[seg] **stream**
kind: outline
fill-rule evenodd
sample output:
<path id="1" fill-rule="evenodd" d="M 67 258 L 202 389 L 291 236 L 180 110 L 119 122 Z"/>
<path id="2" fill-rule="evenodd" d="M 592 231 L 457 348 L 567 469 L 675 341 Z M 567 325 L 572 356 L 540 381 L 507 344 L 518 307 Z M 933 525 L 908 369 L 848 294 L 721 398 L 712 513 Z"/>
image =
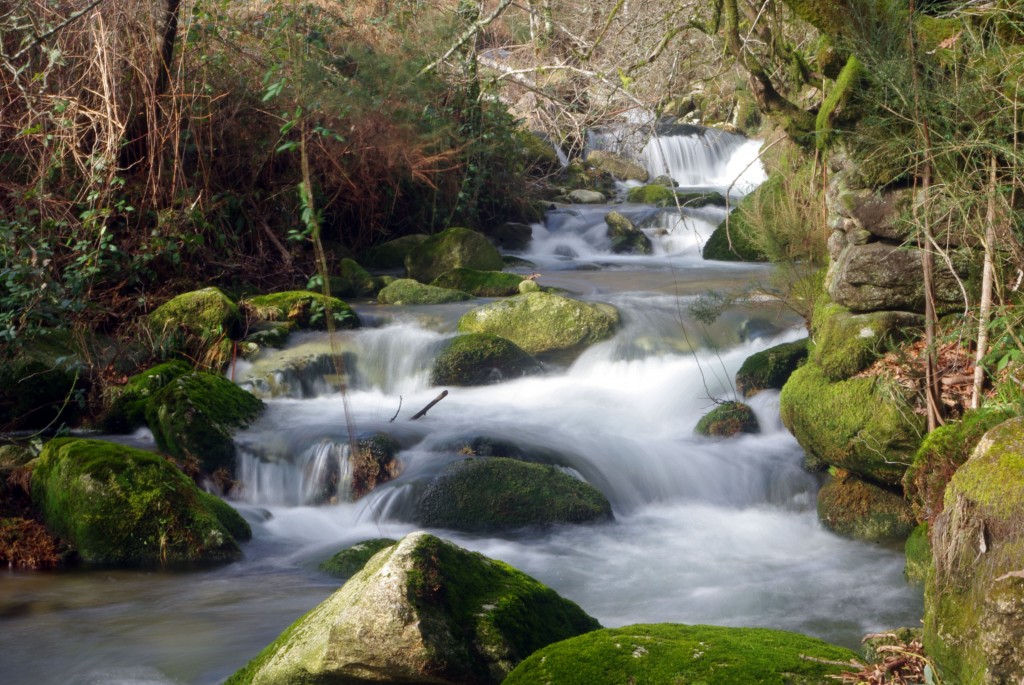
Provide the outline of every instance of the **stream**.
<path id="1" fill-rule="evenodd" d="M 601 489 L 613 505 L 614 522 L 479 536 L 437 530 L 436 534 L 519 568 L 576 602 L 608 628 L 639 622 L 672 622 L 769 627 L 799 631 L 856 649 L 864 633 L 920 623 L 922 594 L 903 579 L 903 550 L 839 538 L 820 527 L 814 510 L 819 478 L 802 470 L 802 449 L 779 422 L 777 391 L 751 397 L 763 433 L 720 441 L 693 435 L 694 424 L 721 399 L 733 399 L 732 378 L 747 355 L 806 335 L 802 320 L 773 298 L 756 294 L 771 281 L 772 266 L 702 261 L 698 250 L 724 216 L 723 208 L 670 211 L 639 205 L 615 205 L 653 239 L 651 256 L 613 256 L 604 229 L 607 206 L 558 207 L 538 226 L 521 273 L 539 273 L 538 283 L 619 307 L 624 323 L 619 333 L 568 363 L 548 363 L 540 375 L 475 388 L 456 388 L 418 422 L 408 418 L 440 392 L 429 383 L 429 365 L 463 313 L 486 301 L 402 308 L 353 301 L 365 327 L 339 334 L 353 373 L 349 399 L 358 433 L 388 432 L 401 443 L 402 474 L 356 503 L 310 504 L 325 460 L 338 459 L 347 444 L 343 403 L 316 362 L 299 369 L 296 359 L 320 359 L 329 345 L 322 333 L 294 334 L 288 348 L 238 366 L 235 380 L 265 397 L 269 408 L 257 423 L 239 434 L 239 508 L 254 528 L 243 562 L 194 572 L 99 570 L 0 574 L 0 682 L 10 685 L 211 684 L 222 682 L 299 617 L 338 588 L 338 582 L 317 572 L 316 564 L 342 548 L 370 537 L 399 537 L 418 528 L 409 521 L 416 484 L 463 456 L 451 446 L 474 436 L 516 443 L 537 460 L 555 464 Z M 669 171 L 681 186 L 728 190 L 739 196 L 763 180 L 755 142 L 714 132 L 714 141 L 692 136 L 662 137 L 660 149 L 643 151 L 655 175 Z M 708 290 L 742 291 L 753 293 L 706 327 L 691 317 L 688 306 Z M 132 439 L 146 446 L 152 439 L 144 431 Z"/>

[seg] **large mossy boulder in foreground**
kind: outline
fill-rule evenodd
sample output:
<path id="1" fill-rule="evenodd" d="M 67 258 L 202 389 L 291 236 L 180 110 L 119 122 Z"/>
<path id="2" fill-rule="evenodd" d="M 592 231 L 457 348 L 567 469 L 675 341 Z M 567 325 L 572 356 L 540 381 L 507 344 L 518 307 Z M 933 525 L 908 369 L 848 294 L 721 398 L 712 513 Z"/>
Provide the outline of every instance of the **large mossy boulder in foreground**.
<path id="1" fill-rule="evenodd" d="M 384 549 L 397 544 L 396 540 L 388 538 L 378 538 L 362 541 L 340 551 L 333 555 L 318 566 L 319 570 L 332 577 L 345 580 L 353 576 L 362 569 L 371 558 Z"/>
<path id="2" fill-rule="evenodd" d="M 831 383 L 816 364 L 809 362 L 793 373 L 780 394 L 780 412 L 783 422 L 800 444 L 814 459 L 881 483 L 898 484 L 920 443 L 924 432 L 924 418 L 916 414 L 903 398 L 898 388 L 879 378 L 858 378 Z"/>
<path id="3" fill-rule="evenodd" d="M 586 303 L 546 292 L 532 292 L 492 303 L 466 313 L 458 322 L 460 332 L 475 333 L 489 333 L 508 339 L 530 354 L 559 353 L 577 353 L 587 346 L 611 337 L 620 325 L 618 311 L 610 305 L 599 303 Z"/>
<path id="4" fill-rule="evenodd" d="M 443 288 L 463 291 L 478 297 L 503 297 L 518 294 L 519 290 L 519 284 L 524 280 L 524 276 L 500 271 L 483 271 L 461 267 L 444 273 L 439 276 L 433 281 L 432 285 Z"/>
<path id="5" fill-rule="evenodd" d="M 464 386 L 485 385 L 521 377 L 540 370 L 540 366 L 536 360 L 512 342 L 498 336 L 480 333 L 473 333 L 456 336 L 446 343 L 434 362 L 431 371 L 431 382 L 435 385 L 449 385 Z"/>
<path id="6" fill-rule="evenodd" d="M 735 383 L 738 391 L 745 397 L 750 397 L 763 390 L 770 389 L 781 389 L 792 374 L 808 357 L 808 340 L 802 339 L 791 343 L 783 343 L 754 354 L 746 359 L 736 374 Z"/>
<path id="7" fill-rule="evenodd" d="M 219 500 L 221 507 L 211 503 L 215 498 L 203 492 L 182 472 L 166 459 L 156 454 L 98 440 L 56 439 L 46 444 L 32 471 L 32 499 L 50 529 L 75 547 L 83 561 L 93 564 L 127 566 L 224 562 L 241 558 L 236 538 L 222 522 L 222 518 L 245 540 L 249 527 L 234 510 Z"/>
<path id="8" fill-rule="evenodd" d="M 396 305 L 415 305 L 440 304 L 463 301 L 472 299 L 472 295 L 463 291 L 424 284 L 412 279 L 397 279 L 380 290 L 377 297 L 378 303 Z"/>
<path id="9" fill-rule="evenodd" d="M 925 649 L 938 666 L 943 682 L 961 685 L 1016 685 L 1024 674 L 1024 506 L 1024 416 L 1002 423 L 985 434 L 970 457 L 957 471 L 946 488 L 944 509 L 930 528 L 935 568 L 928 578 L 925 594 Z"/>
<path id="10" fill-rule="evenodd" d="M 262 401 L 219 375 L 202 372 L 193 372 L 175 378 L 158 392 L 148 403 L 145 410 L 146 420 L 160 449 L 180 459 L 195 459 L 205 473 L 212 474 L 222 469 L 228 474 L 233 473 L 235 465 L 235 449 L 232 436 L 236 430 L 249 424 L 262 412 L 264 405 Z"/>
<path id="11" fill-rule="evenodd" d="M 695 428 L 697 434 L 710 437 L 730 437 L 742 434 L 754 434 L 760 432 L 760 427 L 756 417 L 751 407 L 743 403 L 730 401 L 719 404 L 699 420 Z"/>
<path id="12" fill-rule="evenodd" d="M 600 628 L 600 624 L 574 604 L 532 578 L 511 567 L 422 532 L 408 534 L 399 543 L 378 553 L 339 590 L 295 623 L 245 667 L 227 680 L 227 685 L 263 685 L 293 683 L 421 683 L 462 685 L 500 683 L 518 662 L 546 645 Z"/>
<path id="13" fill-rule="evenodd" d="M 709 685 L 822 685 L 834 682 L 830 677 L 852 669 L 851 660 L 859 658 L 854 652 L 801 634 L 761 628 L 735 628 L 701 625 L 649 624 L 599 630 L 545 647 L 524 660 L 505 680 L 505 685 L 622 685 L 627 683 Z"/>
<path id="14" fill-rule="evenodd" d="M 180 294 L 162 305 L 148 315 L 147 323 L 155 341 L 168 354 L 184 353 L 212 367 L 218 366 L 230 357 L 230 341 L 238 338 L 242 334 L 243 318 L 237 305 L 215 286 Z"/>
<path id="15" fill-rule="evenodd" d="M 173 380 L 192 371 L 192 367 L 184 361 L 172 360 L 153 367 L 129 378 L 125 385 L 115 390 L 114 398 L 101 421 L 102 429 L 111 433 L 128 433 L 145 424 L 145 409 L 150 399 L 161 389 Z"/>
<path id="16" fill-rule="evenodd" d="M 875 542 L 900 541 L 906 540 L 915 527 L 916 522 L 909 504 L 900 494 L 867 482 L 840 470 L 827 481 L 819 491 L 817 503 L 818 516 L 825 527 L 840 535 L 856 539 Z"/>
<path id="17" fill-rule="evenodd" d="M 335 297 L 327 297 L 320 293 L 298 290 L 300 291 L 285 291 L 249 298 L 243 303 L 255 319 L 269 321 L 287 321 L 299 328 L 326 330 L 328 310 L 337 328 L 349 329 L 358 327 L 360 323 L 357 315 L 347 303 Z"/>
<path id="18" fill-rule="evenodd" d="M 611 505 L 601 492 L 586 482 L 580 481 L 552 466 L 525 462 L 502 457 L 469 458 L 450 464 L 438 478 L 430 483 L 417 502 L 415 518 L 418 525 L 465 531 L 490 531 L 562 523 L 583 523 L 610 519 L 612 515 Z"/>
<path id="19" fill-rule="evenodd" d="M 455 268 L 464 267 L 484 271 L 501 271 L 504 267 L 504 263 L 496 247 L 483 234 L 461 227 L 453 227 L 432 236 L 411 250 L 405 258 L 405 264 L 407 276 L 422 283 L 429 283 L 442 274 Z"/>

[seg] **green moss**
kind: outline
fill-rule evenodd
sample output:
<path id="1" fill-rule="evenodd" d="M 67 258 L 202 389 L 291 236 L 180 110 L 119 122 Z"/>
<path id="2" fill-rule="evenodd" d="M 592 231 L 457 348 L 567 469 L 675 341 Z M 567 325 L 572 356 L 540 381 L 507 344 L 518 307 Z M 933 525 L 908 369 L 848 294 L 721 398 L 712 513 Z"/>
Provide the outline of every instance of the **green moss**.
<path id="1" fill-rule="evenodd" d="M 200 360 L 215 369 L 230 357 L 230 340 L 236 340 L 242 333 L 243 319 L 236 304 L 217 288 L 209 287 L 201 290 L 181 294 L 165 303 L 149 314 L 147 322 L 154 339 L 165 354 L 185 354 L 191 358 Z"/>
<path id="2" fill-rule="evenodd" d="M 356 261 L 350 258 L 343 258 L 339 264 L 337 274 L 329 279 L 331 293 L 338 297 L 365 297 L 374 295 L 377 289 L 374 277 Z"/>
<path id="3" fill-rule="evenodd" d="M 359 262 L 373 269 L 387 269 L 404 268 L 404 260 L 410 251 L 427 240 L 429 236 L 425 234 L 415 234 L 401 237 L 371 248 L 362 253 L 359 258 Z"/>
<path id="4" fill-rule="evenodd" d="M 504 267 L 501 255 L 488 239 L 481 234 L 462 227 L 453 227 L 433 236 L 411 250 L 405 258 L 407 276 L 422 283 L 429 283 L 442 274 L 455 268 L 464 267 L 485 271 L 501 271 Z"/>
<path id="5" fill-rule="evenodd" d="M 846 63 L 829 92 L 818 113 L 816 123 L 817 142 L 819 149 L 824 150 L 828 148 L 834 140 L 835 129 L 843 122 L 851 120 L 850 101 L 865 75 L 865 68 L 861 61 L 854 55 L 850 55 Z"/>
<path id="6" fill-rule="evenodd" d="M 460 335 L 450 340 L 435 359 L 431 372 L 431 382 L 435 385 L 451 385 L 466 386 L 490 384 L 516 378 L 538 371 L 540 367 L 534 358 L 510 341 L 494 335 L 480 333 Z"/>
<path id="7" fill-rule="evenodd" d="M 58 439 L 47 443 L 33 471 L 32 497 L 50 529 L 74 545 L 85 562 L 106 565 L 145 565 L 232 561 L 242 556 L 235 540 L 208 505 L 208 501 L 191 480 L 164 458 L 151 453 L 97 440 Z"/>
<path id="8" fill-rule="evenodd" d="M 986 446 L 982 453 L 967 461 L 954 475 L 946 492 L 947 507 L 952 496 L 959 494 L 976 504 L 991 517 L 1004 520 L 1013 520 L 1024 515 L 1024 419 L 1017 418 L 1001 423 L 986 433 L 984 439 Z"/>
<path id="9" fill-rule="evenodd" d="M 916 527 L 907 539 L 904 547 L 906 562 L 904 574 L 910 582 L 921 584 L 925 582 L 929 570 L 932 566 L 932 552 L 927 523 L 922 523 Z"/>
<path id="10" fill-rule="evenodd" d="M 101 421 L 103 430 L 113 433 L 127 433 L 133 431 L 145 423 L 145 407 L 153 395 L 174 379 L 192 371 L 191 365 L 179 360 L 174 360 L 160 364 L 129 378 L 126 384 L 118 390 L 115 398 Z"/>
<path id="11" fill-rule="evenodd" d="M 783 343 L 754 354 L 747 358 L 737 372 L 735 381 L 737 389 L 745 397 L 749 397 L 764 389 L 781 389 L 792 373 L 808 358 L 808 339 L 802 339 L 791 343 Z"/>
<path id="12" fill-rule="evenodd" d="M 750 227 L 739 211 L 735 211 L 730 217 L 727 231 L 725 220 L 717 227 L 703 247 L 702 254 L 704 260 L 761 262 L 768 261 L 768 257 L 757 246 L 750 233 Z"/>
<path id="13" fill-rule="evenodd" d="M 462 291 L 478 297 L 503 297 L 517 294 L 519 285 L 523 280 L 523 276 L 499 271 L 482 271 L 460 267 L 444 273 L 439 276 L 433 281 L 432 285 L 437 287 Z"/>
<path id="14" fill-rule="evenodd" d="M 865 314 L 854 314 L 823 296 L 818 301 L 812 316 L 811 333 L 810 360 L 818 365 L 827 379 L 834 381 L 845 380 L 865 369 L 888 350 L 890 344 L 911 337 L 913 333 L 923 322 L 919 315 L 900 312 L 873 312 Z"/>
<path id="15" fill-rule="evenodd" d="M 314 607 L 282 632 L 273 642 L 265 647 L 257 656 L 252 659 L 242 668 L 237 671 L 225 681 L 224 685 L 251 685 L 264 666 L 290 641 L 297 630 L 312 615 L 316 612 L 318 607 Z M 292 685 L 314 685 L 312 680 L 306 681 L 294 680 Z"/>
<path id="16" fill-rule="evenodd" d="M 604 217 L 607 225 L 607 235 L 611 242 L 611 252 L 618 254 L 651 254 L 652 246 L 650 239 L 627 218 L 618 212 L 610 212 Z"/>
<path id="17" fill-rule="evenodd" d="M 744 433 L 748 434 L 761 432 L 756 416 L 753 411 L 748 405 L 738 402 L 722 402 L 699 420 L 695 428 L 695 433 L 706 436 L 729 437 Z"/>
<path id="18" fill-rule="evenodd" d="M 379 304 L 411 305 L 439 304 L 463 301 L 472 299 L 472 295 L 463 291 L 422 284 L 412 279 L 398 279 L 384 287 L 378 294 L 377 299 Z"/>
<path id="19" fill-rule="evenodd" d="M 344 580 L 354 575 L 364 567 L 369 559 L 385 548 L 395 545 L 398 541 L 388 538 L 379 538 L 362 541 L 338 552 L 323 562 L 318 566 L 319 570 L 332 577 Z"/>
<path id="20" fill-rule="evenodd" d="M 421 525 L 467 531 L 497 530 L 558 523 L 580 523 L 607 519 L 612 516 L 610 504 L 603 494 L 591 485 L 576 479 L 551 466 L 529 463 L 498 457 L 465 459 L 449 465 L 439 478 L 430 483 L 417 504 L 416 521 Z"/>
<path id="21" fill-rule="evenodd" d="M 263 402 L 219 375 L 202 372 L 193 372 L 176 378 L 159 391 L 146 406 L 146 420 L 160 449 L 178 458 L 196 460 L 207 474 L 222 469 L 233 474 L 235 463 L 235 451 L 232 435 L 235 430 L 246 425 L 257 417 L 263 409 Z"/>
<path id="22" fill-rule="evenodd" d="M 817 364 L 809 362 L 793 373 L 780 394 L 780 411 L 783 422 L 804 449 L 826 463 L 861 475 L 878 482 L 897 484 L 920 444 L 924 429 L 923 417 L 918 416 L 892 386 L 877 378 L 859 378 L 831 383 Z"/>
<path id="23" fill-rule="evenodd" d="M 254 314 L 255 318 L 270 321 L 285 321 L 293 323 L 296 327 L 327 330 L 327 309 L 329 308 L 336 327 L 349 329 L 359 327 L 359 318 L 348 304 L 335 297 L 327 298 L 323 294 L 307 291 L 284 291 L 276 293 L 249 298 L 242 303 Z"/>
<path id="24" fill-rule="evenodd" d="M 516 668 L 505 681 L 505 685 L 621 685 L 625 683 L 650 683 L 706 685 L 821 685 L 850 667 L 841 665 L 858 656 L 853 652 L 804 635 L 760 628 L 732 628 L 696 625 L 656 624 L 630 626 L 593 632 L 552 645 L 537 651 Z"/>
<path id="25" fill-rule="evenodd" d="M 235 540 L 241 542 L 252 540 L 252 530 L 247 521 L 240 515 L 238 511 L 227 502 L 219 497 L 204 491 L 200 491 L 200 498 L 205 506 L 217 519 L 231 535 Z"/>
<path id="26" fill-rule="evenodd" d="M 245 344 L 254 344 L 260 347 L 270 347 L 279 349 L 284 347 L 290 335 L 297 327 L 293 322 L 265 321 L 252 321 L 248 328 L 248 333 L 244 339 Z"/>
<path id="27" fill-rule="evenodd" d="M 906 540 L 916 524 L 909 505 L 900 495 L 844 473 L 830 478 L 819 491 L 817 505 L 818 517 L 827 528 L 840 535 L 857 539 L 876 542 Z"/>
<path id="28" fill-rule="evenodd" d="M 660 184 L 655 183 L 648 185 L 631 188 L 627 194 L 627 202 L 639 204 L 647 204 L 662 207 L 673 207 L 678 203 L 682 207 L 697 208 L 712 205 L 725 207 L 726 203 L 724 196 L 717 192 L 677 192 L 673 189 Z"/>

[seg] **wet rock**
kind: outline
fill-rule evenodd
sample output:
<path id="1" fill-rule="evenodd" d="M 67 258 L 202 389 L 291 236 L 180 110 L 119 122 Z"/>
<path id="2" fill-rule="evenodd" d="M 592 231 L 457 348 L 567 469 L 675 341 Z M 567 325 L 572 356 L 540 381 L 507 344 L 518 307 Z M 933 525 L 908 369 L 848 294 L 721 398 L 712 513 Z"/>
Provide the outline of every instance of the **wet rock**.
<path id="1" fill-rule="evenodd" d="M 735 383 L 738 391 L 746 398 L 766 389 L 781 389 L 792 373 L 808 358 L 808 342 L 806 338 L 790 343 L 783 343 L 754 354 L 746 359 L 736 374 Z"/>
<path id="2" fill-rule="evenodd" d="M 360 571 L 372 557 L 382 550 L 397 544 L 396 540 L 388 538 L 379 538 L 362 541 L 342 550 L 320 564 L 317 569 L 332 577 L 346 580 Z"/>
<path id="3" fill-rule="evenodd" d="M 831 477 L 819 491 L 817 505 L 818 516 L 825 527 L 840 535 L 866 541 L 878 542 L 906 540 L 916 525 L 911 508 L 901 495 L 855 477 L 848 473 L 839 471 Z"/>
<path id="4" fill-rule="evenodd" d="M 435 359 L 431 372 L 431 383 L 438 386 L 451 385 L 462 386 L 485 385 L 521 377 L 539 371 L 540 366 L 535 359 L 513 343 L 496 335 L 477 333 L 459 335 L 450 340 Z"/>
<path id="5" fill-rule="evenodd" d="M 429 283 L 445 272 L 456 268 L 463 267 L 484 271 L 501 271 L 504 267 L 501 255 L 488 239 L 481 234 L 462 227 L 452 227 L 427 239 L 410 251 L 404 260 L 408 277 L 422 283 Z"/>
<path id="6" fill-rule="evenodd" d="M 439 304 L 462 301 L 472 299 L 472 295 L 463 291 L 423 284 L 413 279 L 399 279 L 385 286 L 378 294 L 377 299 L 379 304 L 411 305 Z"/>
<path id="7" fill-rule="evenodd" d="M 397 477 L 401 471 L 401 465 L 397 457 L 400 447 L 395 439 L 385 433 L 379 432 L 358 441 L 359 454 L 352 462 L 352 500 L 358 500 L 378 486 Z"/>
<path id="8" fill-rule="evenodd" d="M 111 433 L 130 433 L 145 424 L 145 413 L 146 405 L 155 394 L 174 379 L 193 371 L 189 364 L 179 360 L 172 360 L 158 365 L 129 378 L 125 385 L 113 390 L 113 398 L 101 421 L 102 429 Z"/>
<path id="9" fill-rule="evenodd" d="M 923 326 L 923 316 L 908 312 L 882 311 L 863 314 L 854 314 L 842 306 L 822 300 L 815 309 L 812 317 L 810 359 L 818 365 L 828 380 L 837 381 L 852 377 L 869 366 L 889 350 L 891 346 L 912 336 L 913 332 Z"/>
<path id="10" fill-rule="evenodd" d="M 577 189 L 567 193 L 567 199 L 574 204 L 603 204 L 607 202 L 607 197 L 602 193 L 597 191 L 582 189 Z"/>
<path id="11" fill-rule="evenodd" d="M 432 285 L 439 287 L 463 291 L 478 297 L 503 297 L 517 294 L 519 285 L 523 281 L 523 276 L 501 271 L 482 271 L 466 268 L 457 268 L 440 275 L 433 281 Z"/>
<path id="12" fill-rule="evenodd" d="M 378 290 L 377 282 L 372 275 L 355 260 L 348 258 L 343 258 L 337 268 L 337 275 L 330 277 L 330 291 L 335 296 L 344 298 L 353 297 L 366 297 L 373 296 Z"/>
<path id="13" fill-rule="evenodd" d="M 620 155 L 604 150 L 593 150 L 588 154 L 586 159 L 587 163 L 602 171 L 607 172 L 617 179 L 623 181 L 631 180 L 646 183 L 650 175 L 644 167 Z"/>
<path id="14" fill-rule="evenodd" d="M 637 254 L 646 255 L 651 253 L 653 248 L 650 239 L 627 218 L 618 212 L 611 212 L 604 217 L 607 225 L 607 235 L 611 242 L 611 252 L 618 254 Z"/>
<path id="15" fill-rule="evenodd" d="M 348 329 L 357 328 L 360 324 L 358 317 L 348 304 L 335 297 L 328 298 L 319 292 L 301 291 L 285 291 L 249 298 L 242 303 L 253 319 L 274 322 L 288 322 L 301 329 L 327 330 L 328 309 L 336 327 Z"/>
<path id="16" fill-rule="evenodd" d="M 738 402 L 722 402 L 699 420 L 695 428 L 696 434 L 712 437 L 730 437 L 741 434 L 752 434 L 761 432 L 756 416 L 753 411 L 748 405 Z"/>
<path id="17" fill-rule="evenodd" d="M 427 240 L 429 236 L 425 234 L 413 234 L 394 239 L 368 249 L 359 256 L 359 262 L 367 267 L 375 269 L 391 269 L 404 268 L 404 261 L 409 252 Z"/>

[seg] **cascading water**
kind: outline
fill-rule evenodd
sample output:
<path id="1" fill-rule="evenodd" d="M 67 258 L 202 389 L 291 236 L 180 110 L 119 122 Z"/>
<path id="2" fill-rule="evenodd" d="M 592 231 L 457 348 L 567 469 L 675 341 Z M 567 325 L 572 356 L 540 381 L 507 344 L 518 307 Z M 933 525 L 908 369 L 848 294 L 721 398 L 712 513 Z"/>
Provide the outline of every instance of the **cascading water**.
<path id="1" fill-rule="evenodd" d="M 256 424 L 237 436 L 242 502 L 236 502 L 255 529 L 243 563 L 189 574 L 99 571 L 52 576 L 11 573 L 0 584 L 0 618 L 6 649 L 0 651 L 0 671 L 8 683 L 218 684 L 338 586 L 313 568 L 336 550 L 370 537 L 399 537 L 412 530 L 417 489 L 478 440 L 514 446 L 522 458 L 553 464 L 601 489 L 613 504 L 615 521 L 481 537 L 442 531 L 436 533 L 530 573 L 609 626 L 661 621 L 773 627 L 804 632 L 853 647 L 865 632 L 916 623 L 921 612 L 919 591 L 905 585 L 899 551 L 838 538 L 822 529 L 813 510 L 818 479 L 801 468 L 802 450 L 780 424 L 776 391 L 751 397 L 763 433 L 724 441 L 694 436 L 694 424 L 719 399 L 733 398 L 732 377 L 748 354 L 803 335 L 802 322 L 772 300 L 753 298 L 728 309 L 713 325 L 702 325 L 687 312 L 691 300 L 707 290 L 737 290 L 770 278 L 770 266 L 703 262 L 698 248 L 724 210 L 664 211 L 637 205 L 556 209 L 536 231 L 528 254 L 541 283 L 618 306 L 624 323 L 616 337 L 590 348 L 571 363 L 550 363 L 537 375 L 482 387 L 457 388 L 418 422 L 408 419 L 440 391 L 430 383 L 429 366 L 461 314 L 480 301 L 422 308 L 355 304 L 367 328 L 339 333 L 353 380 L 349 396 L 361 436 L 384 431 L 400 445 L 401 474 L 356 502 L 349 501 L 345 414 L 322 358 L 328 346 L 322 333 L 297 336 L 287 351 L 271 352 L 236 371 L 239 382 L 264 396 L 269 408 Z M 611 255 L 603 216 L 612 209 L 625 213 L 653 239 L 651 256 Z"/>
<path id="2" fill-rule="evenodd" d="M 653 137 L 646 143 L 640 155 L 644 165 L 652 176 L 668 175 L 680 186 L 696 188 L 707 187 L 738 196 L 746 194 L 766 179 L 763 167 L 758 160 L 760 143 L 741 136 L 714 129 L 702 129 L 698 132 L 681 135 L 661 135 Z"/>

